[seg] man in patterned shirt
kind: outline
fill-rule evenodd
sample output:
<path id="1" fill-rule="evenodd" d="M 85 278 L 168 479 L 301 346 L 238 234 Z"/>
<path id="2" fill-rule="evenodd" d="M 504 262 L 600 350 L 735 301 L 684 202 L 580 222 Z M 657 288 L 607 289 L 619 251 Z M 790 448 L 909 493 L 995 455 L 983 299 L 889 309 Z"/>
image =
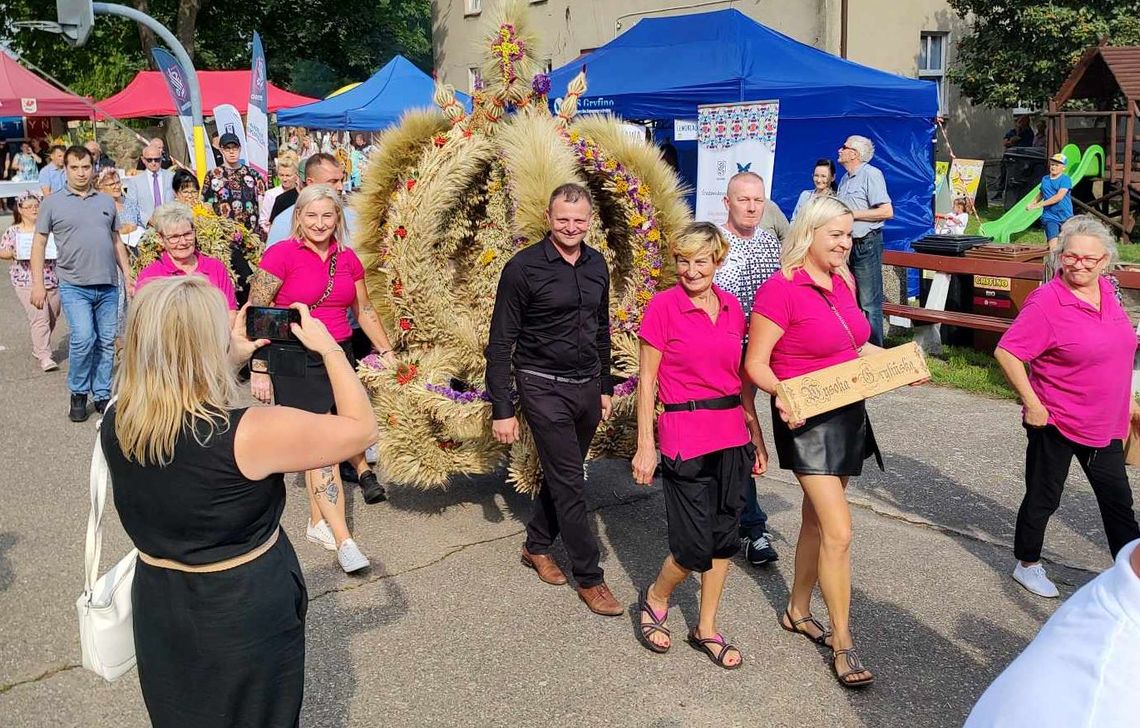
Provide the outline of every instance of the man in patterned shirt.
<path id="1" fill-rule="evenodd" d="M 730 246 L 729 253 L 713 279 L 716 284 L 737 297 L 744 311 L 751 312 L 758 287 L 779 269 L 780 243 L 776 236 L 762 227 L 762 221 L 767 203 L 764 180 L 754 172 L 740 172 L 729 180 L 724 202 L 729 217 L 721 228 Z M 771 544 L 771 535 L 767 530 L 767 516 L 758 503 L 755 481 L 750 480 L 745 492 L 746 504 L 740 521 L 739 532 L 745 557 L 754 566 L 777 560 L 778 555 Z"/>
<path id="2" fill-rule="evenodd" d="M 212 169 L 206 176 L 202 194 L 203 202 L 212 207 L 218 216 L 229 218 L 255 232 L 259 232 L 258 217 L 258 199 L 265 190 L 265 184 L 260 175 L 240 161 L 241 143 L 236 134 L 228 132 L 221 135 L 220 142 L 224 165 Z"/>

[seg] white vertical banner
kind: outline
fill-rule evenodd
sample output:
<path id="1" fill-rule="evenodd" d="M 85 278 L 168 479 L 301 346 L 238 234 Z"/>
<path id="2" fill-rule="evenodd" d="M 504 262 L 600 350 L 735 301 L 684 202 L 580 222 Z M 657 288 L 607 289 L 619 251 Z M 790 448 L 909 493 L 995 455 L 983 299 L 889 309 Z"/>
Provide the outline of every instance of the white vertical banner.
<path id="1" fill-rule="evenodd" d="M 222 104 L 215 107 L 213 112 L 218 135 L 232 133 L 236 135 L 241 143 L 241 152 L 240 159 L 244 162 L 248 163 L 247 139 L 240 113 L 233 105 Z"/>
<path id="2" fill-rule="evenodd" d="M 695 219 L 722 225 L 728 218 L 722 201 L 730 178 L 740 172 L 751 171 L 761 176 L 765 181 L 766 193 L 770 197 L 772 186 L 779 112 L 779 101 L 773 100 L 698 106 L 697 134 L 698 148 L 696 209 Z"/>

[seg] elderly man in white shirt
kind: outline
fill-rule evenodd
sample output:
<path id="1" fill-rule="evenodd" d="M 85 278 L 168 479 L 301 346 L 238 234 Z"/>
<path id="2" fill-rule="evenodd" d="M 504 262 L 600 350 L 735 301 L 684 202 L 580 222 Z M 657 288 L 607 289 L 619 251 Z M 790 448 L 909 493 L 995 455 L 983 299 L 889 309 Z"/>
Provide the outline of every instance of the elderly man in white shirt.
<path id="1" fill-rule="evenodd" d="M 1048 620 L 1035 639 L 986 690 L 967 719 L 964 728 L 1135 728 L 1140 725 L 1140 540 L 1134 540 L 1119 551 L 1114 566 L 1081 588 Z"/>

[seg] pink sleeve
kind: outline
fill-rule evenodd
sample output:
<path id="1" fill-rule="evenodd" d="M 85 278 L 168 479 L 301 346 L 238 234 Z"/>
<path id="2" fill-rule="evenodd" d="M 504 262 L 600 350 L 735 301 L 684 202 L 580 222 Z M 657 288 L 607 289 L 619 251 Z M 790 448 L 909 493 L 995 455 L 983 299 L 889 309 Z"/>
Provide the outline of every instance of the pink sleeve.
<path id="1" fill-rule="evenodd" d="M 668 340 L 665 307 L 662 297 L 665 293 L 661 292 L 653 297 L 643 313 L 642 322 L 639 332 L 640 338 L 659 352 L 664 352 Z"/>
<path id="2" fill-rule="evenodd" d="M 1025 305 L 1009 328 L 1000 339 L 998 346 L 1025 363 L 1038 357 L 1054 344 L 1053 330 L 1042 307 L 1030 301 Z"/>
<path id="3" fill-rule="evenodd" d="M 263 255 L 257 267 L 281 280 L 285 280 L 287 273 L 286 258 L 287 252 L 287 248 L 292 245 L 289 241 L 283 241 L 268 248 Z"/>
<path id="4" fill-rule="evenodd" d="M 752 313 L 759 314 L 770 320 L 782 329 L 786 331 L 791 323 L 792 317 L 792 309 L 790 298 L 793 286 L 792 282 L 786 279 L 782 272 L 778 271 L 758 288 Z"/>
<path id="5" fill-rule="evenodd" d="M 135 282 L 136 288 L 140 288 L 148 281 L 161 277 L 161 265 L 160 261 L 155 261 L 141 270 L 137 276 Z"/>
<path id="6" fill-rule="evenodd" d="M 346 258 L 353 281 L 359 281 L 365 279 L 365 272 L 362 263 L 357 255 L 353 250 L 346 248 L 345 253 L 349 254 Z"/>

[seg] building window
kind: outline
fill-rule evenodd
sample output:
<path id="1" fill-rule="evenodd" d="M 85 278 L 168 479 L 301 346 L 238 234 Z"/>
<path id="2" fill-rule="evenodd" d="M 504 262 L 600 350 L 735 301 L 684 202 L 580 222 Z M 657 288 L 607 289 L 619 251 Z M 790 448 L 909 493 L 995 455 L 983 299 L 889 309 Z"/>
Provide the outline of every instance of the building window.
<path id="1" fill-rule="evenodd" d="M 468 71 L 469 89 L 469 93 L 473 93 L 478 90 L 481 90 L 483 84 L 482 81 L 481 72 L 479 67 L 470 67 Z"/>
<path id="2" fill-rule="evenodd" d="M 918 67 L 918 79 L 934 82 L 937 86 L 940 113 L 945 112 L 946 104 L 945 71 L 946 67 L 947 33 L 941 32 L 925 32 L 921 34 Z"/>
<path id="3" fill-rule="evenodd" d="M 482 3 L 481 0 L 465 0 L 465 15 L 477 15 L 481 13 L 481 7 Z"/>

